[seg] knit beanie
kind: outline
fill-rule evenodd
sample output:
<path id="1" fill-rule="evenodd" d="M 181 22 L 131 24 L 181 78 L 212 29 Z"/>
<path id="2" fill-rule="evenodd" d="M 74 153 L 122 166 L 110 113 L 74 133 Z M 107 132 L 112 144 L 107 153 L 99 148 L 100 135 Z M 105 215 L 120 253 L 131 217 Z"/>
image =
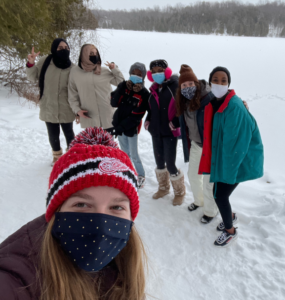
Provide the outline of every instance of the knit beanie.
<path id="1" fill-rule="evenodd" d="M 211 83 L 212 78 L 215 73 L 219 71 L 225 72 L 227 74 L 228 80 L 228 86 L 230 86 L 231 80 L 231 76 L 229 70 L 227 68 L 218 66 L 219 67 L 214 68 L 212 72 L 210 74 L 209 79 L 209 83 Z"/>
<path id="2" fill-rule="evenodd" d="M 187 81 L 191 81 L 198 82 L 198 80 L 191 67 L 185 64 L 181 65 L 179 81 L 179 86 L 181 86 L 181 84 Z"/>
<path id="3" fill-rule="evenodd" d="M 136 69 L 137 69 L 141 71 L 143 80 L 144 80 L 146 76 L 146 71 L 147 73 L 145 65 L 142 63 L 137 62 L 135 63 L 130 67 L 129 73 L 131 76 L 132 71 Z"/>
<path id="4" fill-rule="evenodd" d="M 117 143 L 113 141 L 112 136 L 101 128 L 88 128 L 76 136 L 70 146 L 69 150 L 55 163 L 50 176 L 47 200 L 46 220 L 49 222 L 53 215 L 63 203 L 73 194 L 86 188 L 100 186 L 108 186 L 118 189 L 122 192 L 129 198 L 132 221 L 136 218 L 139 208 L 139 201 L 137 187 L 137 174 L 127 154 L 119 149 Z"/>
<path id="5" fill-rule="evenodd" d="M 150 70 L 154 67 L 163 67 L 161 68 L 165 69 L 169 66 L 168 65 L 167 61 L 162 59 L 157 59 L 159 60 L 155 60 L 150 63 Z"/>

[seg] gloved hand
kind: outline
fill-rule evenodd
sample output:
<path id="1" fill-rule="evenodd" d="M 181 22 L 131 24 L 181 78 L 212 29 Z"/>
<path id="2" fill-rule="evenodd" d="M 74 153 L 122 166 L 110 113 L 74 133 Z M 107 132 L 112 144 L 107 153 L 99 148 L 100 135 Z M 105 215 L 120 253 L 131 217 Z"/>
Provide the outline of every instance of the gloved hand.
<path id="1" fill-rule="evenodd" d="M 122 135 L 122 132 L 114 127 L 109 128 L 105 129 L 107 132 L 116 137 L 119 135 Z"/>

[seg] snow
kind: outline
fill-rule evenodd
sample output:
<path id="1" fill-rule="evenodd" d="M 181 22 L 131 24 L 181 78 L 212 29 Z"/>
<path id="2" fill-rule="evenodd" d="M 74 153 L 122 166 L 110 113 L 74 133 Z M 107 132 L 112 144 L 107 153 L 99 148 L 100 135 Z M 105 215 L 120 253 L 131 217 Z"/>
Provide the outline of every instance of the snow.
<path id="1" fill-rule="evenodd" d="M 155 166 L 149 132 L 143 130 L 139 137 L 139 151 L 146 170 L 147 184 L 140 192 L 141 207 L 136 224 L 145 244 L 149 260 L 148 293 L 158 299 L 167 300 L 221 300 L 230 298 L 237 300 L 274 300 L 285 298 L 285 178 L 284 141 L 285 123 L 283 122 L 285 111 L 284 66 L 285 40 L 279 39 L 186 35 L 182 34 L 100 30 L 100 48 L 104 60 L 115 61 L 127 79 L 129 66 L 136 61 L 144 62 L 148 66 L 150 61 L 157 58 L 165 58 L 174 72 L 178 72 L 181 64 L 186 63 L 192 66 L 198 77 L 207 79 L 210 72 L 216 65 L 227 66 L 232 75 L 232 87 L 242 99 L 246 100 L 259 125 L 265 149 L 265 174 L 263 178 L 241 184 L 232 195 L 231 202 L 234 210 L 239 216 L 239 238 L 233 246 L 226 249 L 215 249 L 213 243 L 218 234 L 215 228 L 220 220 L 220 215 L 210 225 L 202 225 L 199 220 L 203 213 L 201 209 L 191 213 L 187 210 L 187 206 L 194 200 L 186 175 L 187 194 L 184 205 L 174 208 L 171 203 L 173 193 L 159 200 L 152 200 L 152 194 L 158 189 L 154 172 Z M 51 159 L 51 152 L 44 123 L 38 119 L 39 109 L 30 104 L 20 105 L 24 100 L 12 95 L 8 96 L 8 90 L 2 87 L 0 93 L 0 242 L 27 222 L 45 212 L 45 202 Z M 177 166 L 187 174 L 188 164 L 184 164 L 181 142 L 179 142 L 177 157 Z M 75 124 L 75 133 L 82 131 L 79 126 Z M 61 136 L 62 145 L 65 149 L 65 139 Z"/>

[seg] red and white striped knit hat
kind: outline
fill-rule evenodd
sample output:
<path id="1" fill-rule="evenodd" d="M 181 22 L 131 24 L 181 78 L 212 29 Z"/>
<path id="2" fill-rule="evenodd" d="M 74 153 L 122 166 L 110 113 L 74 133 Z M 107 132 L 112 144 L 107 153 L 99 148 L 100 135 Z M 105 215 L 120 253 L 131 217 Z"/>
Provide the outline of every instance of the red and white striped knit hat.
<path id="1" fill-rule="evenodd" d="M 49 181 L 49 187 L 47 199 L 47 203 L 46 220 L 49 222 L 51 218 L 61 205 L 65 201 L 73 194 L 83 189 L 94 186 L 107 186 L 116 188 L 123 192 L 129 199 L 132 219 L 136 218 L 139 208 L 139 202 L 137 186 L 137 174 L 127 154 L 119 149 L 117 143 L 112 140 L 112 136 L 101 128 L 88 128 L 76 136 L 70 146 L 70 150 L 60 158 L 55 164 L 52 170 Z"/>

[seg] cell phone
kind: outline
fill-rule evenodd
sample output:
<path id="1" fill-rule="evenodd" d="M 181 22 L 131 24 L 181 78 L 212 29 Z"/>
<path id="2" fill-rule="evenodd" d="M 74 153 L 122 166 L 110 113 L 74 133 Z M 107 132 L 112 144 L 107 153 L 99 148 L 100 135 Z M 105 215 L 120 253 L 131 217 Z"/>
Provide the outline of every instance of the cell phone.
<path id="1" fill-rule="evenodd" d="M 86 117 L 91 118 L 88 113 L 89 112 L 85 112 L 83 113 Z"/>

